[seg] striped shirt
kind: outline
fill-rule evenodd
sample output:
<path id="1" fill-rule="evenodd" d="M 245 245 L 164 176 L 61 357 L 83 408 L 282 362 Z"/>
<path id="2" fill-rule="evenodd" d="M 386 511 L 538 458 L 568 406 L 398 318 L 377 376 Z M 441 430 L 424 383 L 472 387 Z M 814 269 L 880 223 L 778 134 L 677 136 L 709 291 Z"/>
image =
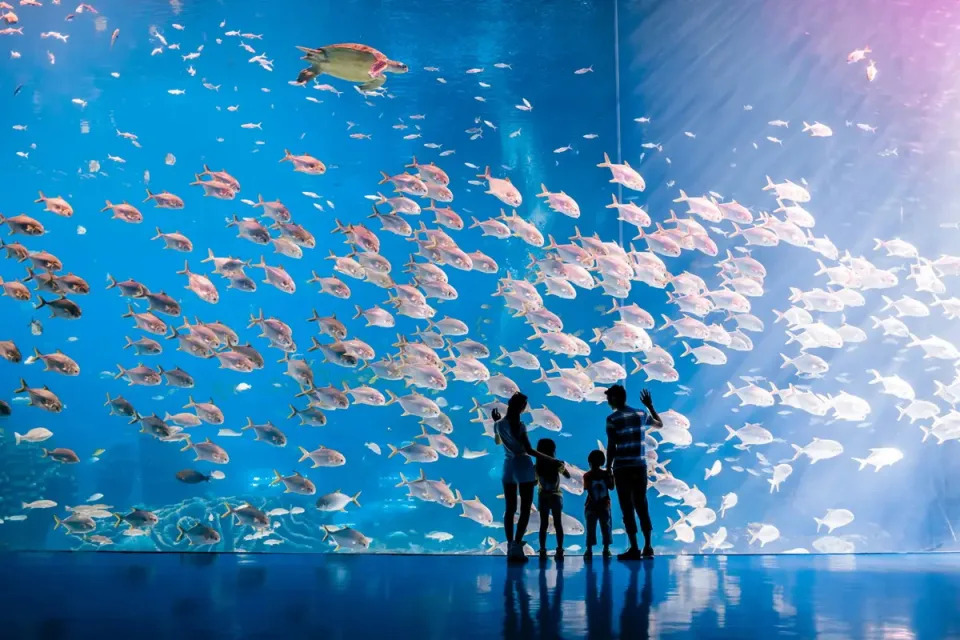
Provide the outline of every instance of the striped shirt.
<path id="1" fill-rule="evenodd" d="M 606 423 L 606 430 L 614 448 L 614 469 L 640 466 L 645 465 L 644 426 L 652 425 L 652 418 L 644 411 L 625 406 L 623 409 L 616 411 L 608 416 Z"/>

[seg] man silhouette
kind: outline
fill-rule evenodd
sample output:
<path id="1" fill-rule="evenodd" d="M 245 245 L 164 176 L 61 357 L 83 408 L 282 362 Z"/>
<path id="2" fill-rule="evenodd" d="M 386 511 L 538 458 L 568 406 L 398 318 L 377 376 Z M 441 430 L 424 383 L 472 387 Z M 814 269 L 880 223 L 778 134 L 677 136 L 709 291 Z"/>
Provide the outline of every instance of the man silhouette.
<path id="1" fill-rule="evenodd" d="M 653 406 L 649 390 L 643 389 L 639 398 L 648 411 L 634 409 L 626 404 L 626 391 L 622 385 L 614 385 L 605 391 L 609 406 L 615 411 L 606 418 L 606 430 L 608 439 L 607 452 L 607 468 L 613 471 L 616 489 L 625 527 L 631 547 L 617 558 L 621 560 L 632 560 L 654 556 L 651 541 L 652 526 L 649 515 L 646 495 L 647 479 L 644 439 L 644 426 L 662 426 L 662 421 Z M 640 528 L 644 536 L 645 544 L 641 552 L 637 542 L 637 525 L 635 515 L 640 518 Z"/>

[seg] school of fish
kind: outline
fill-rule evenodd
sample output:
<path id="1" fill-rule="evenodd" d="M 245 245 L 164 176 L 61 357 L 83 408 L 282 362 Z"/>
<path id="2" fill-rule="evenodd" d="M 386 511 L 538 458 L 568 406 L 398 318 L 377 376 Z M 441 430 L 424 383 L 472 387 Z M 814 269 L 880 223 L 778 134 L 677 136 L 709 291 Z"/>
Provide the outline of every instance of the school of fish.
<path id="1" fill-rule="evenodd" d="M 874 447 L 850 450 L 837 428 L 814 429 L 782 456 L 777 421 L 749 422 L 719 415 L 726 437 L 709 443 L 701 426 L 668 406 L 682 382 L 677 361 L 689 359 L 696 367 L 725 367 L 731 353 L 753 351 L 756 338 L 783 340 L 778 367 L 791 377 L 785 385 L 752 377 L 726 383 L 724 406 L 793 409 L 792 422 L 805 415 L 860 425 L 871 418 L 871 400 L 831 386 L 831 353 L 861 342 L 896 339 L 912 357 L 956 366 L 960 351 L 947 337 L 916 333 L 912 320 L 935 314 L 960 318 L 960 300 L 947 287 L 960 273 L 960 255 L 922 256 L 912 244 L 897 237 L 877 239 L 869 255 L 854 255 L 816 232 L 816 192 L 799 176 L 770 175 L 745 203 L 644 181 L 642 163 L 579 149 L 610 181 L 603 215 L 622 222 L 625 242 L 588 233 L 574 185 L 553 184 L 548 173 L 538 190 L 518 188 L 523 167 L 503 168 L 489 159 L 456 164 L 453 150 L 432 142 L 414 158 L 383 158 L 384 166 L 365 175 L 369 195 L 337 210 L 317 193 L 338 166 L 308 141 L 284 140 L 282 153 L 260 158 L 304 175 L 316 189 L 302 192 L 314 205 L 286 204 L 265 183 L 196 161 L 195 181 L 139 191 L 101 181 L 102 211 L 78 210 L 51 184 L 38 184 L 35 211 L 2 214 L 2 304 L 34 305 L 33 335 L 42 334 L 44 323 L 84 323 L 84 297 L 97 286 L 116 292 L 117 337 L 101 348 L 115 354 L 116 371 L 98 379 L 109 415 L 182 452 L 183 469 L 169 477 L 170 483 L 205 484 L 233 470 L 230 438 L 246 438 L 289 451 L 289 472 L 274 471 L 268 483 L 273 493 L 309 497 L 302 506 L 338 515 L 362 508 L 360 487 L 335 488 L 323 481 L 323 468 L 349 465 L 345 453 L 323 446 L 322 429 L 350 429 L 348 409 L 359 404 L 382 408 L 392 432 L 357 436 L 396 480 L 396 495 L 454 510 L 475 523 L 481 550 L 497 553 L 501 505 L 476 498 L 493 481 L 480 472 L 472 483 L 454 487 L 427 469 L 442 458 L 499 460 L 490 414 L 530 381 L 550 401 L 527 412 L 528 428 L 560 433 L 571 403 L 596 403 L 596 437 L 601 439 L 606 387 L 632 377 L 631 399 L 641 384 L 651 386 L 664 425 L 646 434 L 650 497 L 668 503 L 672 514 L 654 530 L 692 551 L 782 550 L 778 522 L 738 522 L 736 492 L 709 501 L 703 488 L 721 474 L 748 473 L 772 495 L 784 490 L 799 465 L 846 465 L 879 474 L 905 457 L 880 434 Z M 26 426 L 6 435 L 56 466 L 89 464 L 70 442 L 42 426 L 45 412 L 69 411 L 57 394 L 75 376 L 97 376 L 70 356 L 71 344 L 48 352 L 0 339 L 6 396 L 23 400 L 0 402 L 2 420 Z M 70 234 L 78 221 L 108 215 L 117 235 L 143 253 L 182 252 L 181 291 L 154 290 L 146 262 L 117 277 L 89 265 L 70 265 L 43 249 L 45 234 Z M 862 374 L 878 393 L 898 398 L 900 420 L 930 447 L 960 439 L 960 372 L 928 389 L 916 388 L 878 361 Z M 15 524 L 38 510 L 54 510 L 50 526 L 98 547 L 115 544 L 115 532 L 148 537 L 161 519 L 142 505 L 109 505 L 99 493 L 85 504 L 67 507 L 40 496 L 0 519 Z M 218 522 L 229 518 L 251 541 L 276 546 L 274 522 L 295 512 L 253 494 L 248 503 L 220 503 L 207 519 L 176 521 L 177 544 L 215 550 L 223 535 Z M 272 83 L 272 90 L 330 93 L 344 104 L 391 98 L 389 87 L 439 73 L 432 66 L 387 79 L 400 66 L 375 49 L 359 47 L 372 61 L 368 78 L 343 80 L 335 72 Z M 250 389 L 243 376 L 266 368 L 293 381 L 285 420 L 230 414 L 211 399 L 210 376 L 229 379 L 238 392 Z M 189 24 L 151 28 L 151 56 L 180 55 L 189 76 L 182 87 L 162 90 L 173 98 L 222 86 L 194 77 L 208 43 L 191 45 Z M 809 289 L 789 287 L 789 302 L 771 318 L 752 314 L 752 302 L 767 294 L 765 261 L 808 263 L 821 284 Z M 471 327 L 475 320 L 444 314 L 443 302 L 463 298 L 477 301 L 478 315 L 529 328 L 523 344 L 491 345 Z M 59 55 L 68 45 L 69 34 L 31 30 L 32 12 L 65 10 L 56 2 L 22 2 L 19 18 L 7 2 L 2 43 L 39 38 Z M 856 545 L 833 532 L 854 523 L 854 510 L 831 502 L 809 526 L 814 552 L 850 553 Z M 242 255 L 218 255 L 216 237 L 191 240 L 189 220 L 166 214 L 199 207 L 224 219 L 222 234 L 250 242 Z M 592 336 L 568 330 L 550 300 L 575 298 L 600 291 L 608 302 L 593 313 Z M 315 534 L 336 550 L 363 551 L 386 543 L 346 525 L 323 524 Z M 691 446 L 712 457 L 701 477 L 675 477 L 668 464 Z M 230 28 L 223 22 L 214 42 L 256 54 L 263 36 Z M 152 404 L 134 405 L 123 396 L 125 384 L 178 389 Z M 581 496 L 584 452 L 571 452 L 563 490 Z M 355 306 L 352 318 L 327 311 L 329 300 L 349 301 L 357 289 L 381 302 Z M 672 188 L 676 208 L 666 212 L 643 208 L 645 191 Z M 464 71 L 491 82 L 511 71 L 510 63 L 489 61 Z M 871 304 L 879 310 L 869 326 L 846 325 L 844 310 Z M 257 291 L 270 286 L 298 301 L 268 309 L 257 304 Z M 424 114 L 411 114 L 393 127 L 411 141 L 421 137 Z M 310 308 L 314 335 L 294 335 L 288 318 Z M 448 407 L 443 394 L 454 386 L 475 398 L 472 409 Z M 695 273 L 672 266 L 691 253 L 707 257 L 710 267 Z M 569 536 L 584 534 L 578 507 L 568 508 L 562 525 Z M 164 366 L 165 354 L 174 348 L 196 359 L 196 367 Z M 828 124 L 803 122 L 802 132 L 814 138 L 836 135 Z M 642 302 L 654 295 L 666 301 L 673 312 L 655 317 Z M 250 303 L 257 311 L 242 316 L 222 311 L 226 300 Z M 98 12 L 83 3 L 65 17 L 68 26 Z M 472 140 L 497 126 L 480 117 L 467 131 Z M 480 237 L 496 238 L 502 251 L 491 256 L 477 248 Z M 369 336 L 397 335 L 390 350 L 373 349 Z M 554 220 L 574 219 L 574 234 L 558 237 Z M 258 117 L 238 127 L 259 134 L 271 125 Z M 296 261 L 309 264 L 310 278 L 295 278 L 289 271 Z M 275 62 L 262 53 L 248 60 L 271 73 Z M 504 257 L 529 254 L 527 265 L 507 268 Z M 76 97 L 73 105 L 87 115 L 97 103 Z M 433 530 L 423 537 L 443 544 L 454 536 Z M 867 60 L 868 47 L 850 53 L 849 65 Z M 138 135 L 117 130 L 118 137 L 139 148 Z M 193 162 L 162 150 L 165 164 Z M 118 28 L 101 46 L 113 48 L 123 35 Z M 348 121 L 351 139 L 371 140 Z M 536 108 L 525 97 L 515 107 L 523 113 Z M 866 80 L 877 80 L 876 65 L 869 59 Z M 35 125 L 16 124 L 13 129 L 26 136 Z M 797 125 L 774 119 L 770 131 Z M 123 157 L 107 154 L 106 163 L 127 164 Z M 84 170 L 102 174 L 96 159 Z M 527 531 L 539 528 L 536 511 Z"/>

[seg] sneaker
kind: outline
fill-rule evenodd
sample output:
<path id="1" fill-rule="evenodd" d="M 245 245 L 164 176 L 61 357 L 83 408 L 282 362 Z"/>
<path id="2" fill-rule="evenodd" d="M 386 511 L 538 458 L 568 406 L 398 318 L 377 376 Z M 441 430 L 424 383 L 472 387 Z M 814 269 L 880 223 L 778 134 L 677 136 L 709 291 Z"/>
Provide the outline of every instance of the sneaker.
<path id="1" fill-rule="evenodd" d="M 585 561 L 587 561 L 592 560 L 593 554 L 592 549 L 588 549 L 584 552 L 583 557 Z"/>
<path id="2" fill-rule="evenodd" d="M 541 548 L 538 553 L 539 557 L 541 560 L 545 560 L 547 557 L 547 552 L 545 549 Z"/>
<path id="3" fill-rule="evenodd" d="M 563 548 L 558 547 L 555 553 L 555 560 L 559 562 L 563 560 L 564 556 L 564 552 Z"/>
<path id="4" fill-rule="evenodd" d="M 640 550 L 636 547 L 632 547 L 625 552 L 618 555 L 617 559 L 622 561 L 626 561 L 639 560 L 643 557 Z"/>
<path id="5" fill-rule="evenodd" d="M 654 551 L 651 545 L 646 545 L 642 551 L 642 557 L 647 558 L 652 558 L 654 555 Z"/>
<path id="6" fill-rule="evenodd" d="M 609 558 L 612 556 L 611 552 L 608 548 L 604 548 L 603 551 L 603 557 L 605 558 Z"/>

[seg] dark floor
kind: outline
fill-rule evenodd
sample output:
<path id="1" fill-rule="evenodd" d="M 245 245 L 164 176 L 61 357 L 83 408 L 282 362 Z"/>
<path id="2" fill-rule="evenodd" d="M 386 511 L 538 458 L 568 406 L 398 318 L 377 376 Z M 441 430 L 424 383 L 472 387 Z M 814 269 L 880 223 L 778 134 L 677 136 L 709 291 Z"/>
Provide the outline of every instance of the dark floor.
<path id="1" fill-rule="evenodd" d="M 758 639 L 776 637 L 885 638 L 898 640 L 960 638 L 960 555 L 804 556 L 669 556 L 629 565 L 568 557 L 559 572 L 553 559 L 541 566 L 536 560 L 519 569 L 508 568 L 503 557 L 434 556 L 57 553 L 0 554 L 0 638 L 177 638 L 196 640 L 219 638 L 314 638 L 320 640 L 368 638 L 613 638 L 677 637 Z"/>

